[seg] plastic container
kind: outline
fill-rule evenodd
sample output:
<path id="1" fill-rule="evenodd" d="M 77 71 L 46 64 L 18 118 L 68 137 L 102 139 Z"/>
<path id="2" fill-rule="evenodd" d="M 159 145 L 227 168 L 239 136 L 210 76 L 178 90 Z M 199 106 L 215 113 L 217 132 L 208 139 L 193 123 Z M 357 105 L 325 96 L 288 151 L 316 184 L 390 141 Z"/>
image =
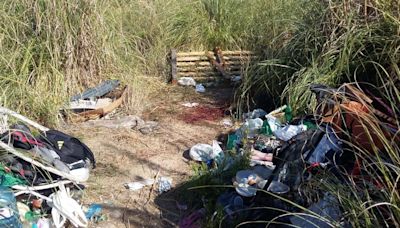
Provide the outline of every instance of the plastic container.
<path id="1" fill-rule="evenodd" d="M 228 135 L 227 144 L 227 150 L 233 150 L 236 146 L 238 143 L 238 141 L 239 137 L 235 134 L 230 134 Z"/>
<path id="2" fill-rule="evenodd" d="M 273 133 L 270 126 L 269 127 L 268 120 L 265 120 L 263 123 L 262 127 L 261 128 L 260 133 L 264 135 L 269 136 L 273 135 Z"/>
<path id="3" fill-rule="evenodd" d="M 258 134 L 263 125 L 263 120 L 259 118 L 255 118 L 257 119 L 247 119 L 245 123 L 242 125 L 241 130 L 243 132 L 247 135 L 248 138 L 252 138 L 256 136 L 256 134 Z"/>
<path id="4" fill-rule="evenodd" d="M 290 187 L 285 184 L 282 183 L 277 181 L 272 181 L 267 190 L 268 191 L 277 194 L 281 195 L 284 194 L 288 193 L 290 191 Z"/>
<path id="5" fill-rule="evenodd" d="M 290 122 L 293 118 L 292 114 L 292 110 L 290 106 L 287 106 L 284 111 L 285 115 L 285 118 L 286 122 Z"/>
<path id="6" fill-rule="evenodd" d="M 22 223 L 21 223 L 18 211 L 17 206 L 16 200 L 14 194 L 9 188 L 2 186 L 0 186 L 0 227 L 17 228 L 22 228 Z"/>

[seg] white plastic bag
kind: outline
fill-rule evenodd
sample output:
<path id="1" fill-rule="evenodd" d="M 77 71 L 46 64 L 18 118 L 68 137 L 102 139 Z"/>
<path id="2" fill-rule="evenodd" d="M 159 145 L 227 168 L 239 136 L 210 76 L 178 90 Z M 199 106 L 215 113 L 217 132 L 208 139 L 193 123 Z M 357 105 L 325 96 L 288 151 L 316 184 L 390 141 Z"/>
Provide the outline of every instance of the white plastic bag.
<path id="1" fill-rule="evenodd" d="M 196 86 L 196 82 L 193 78 L 189 77 L 182 77 L 178 80 L 178 84 L 182 86 Z"/>
<path id="2" fill-rule="evenodd" d="M 242 132 L 246 133 L 248 138 L 250 138 L 255 137 L 255 136 L 262 127 L 263 123 L 263 120 L 259 118 L 255 118 L 257 119 L 247 119 L 245 123 L 243 124 L 241 128 L 241 132 Z"/>
<path id="3" fill-rule="evenodd" d="M 307 126 L 302 124 L 298 125 L 289 125 L 282 128 L 278 129 L 274 131 L 273 132 L 276 137 L 282 140 L 287 141 L 289 140 L 300 133 L 307 130 Z"/>
<path id="4" fill-rule="evenodd" d="M 205 162 L 211 159 L 212 159 L 213 149 L 213 147 L 207 144 L 196 144 L 190 149 L 189 154 L 190 158 L 196 161 L 201 161 Z"/>
<path id="5" fill-rule="evenodd" d="M 196 92 L 200 93 L 204 93 L 206 91 L 204 86 L 202 84 L 198 84 L 194 87 L 196 87 Z"/>

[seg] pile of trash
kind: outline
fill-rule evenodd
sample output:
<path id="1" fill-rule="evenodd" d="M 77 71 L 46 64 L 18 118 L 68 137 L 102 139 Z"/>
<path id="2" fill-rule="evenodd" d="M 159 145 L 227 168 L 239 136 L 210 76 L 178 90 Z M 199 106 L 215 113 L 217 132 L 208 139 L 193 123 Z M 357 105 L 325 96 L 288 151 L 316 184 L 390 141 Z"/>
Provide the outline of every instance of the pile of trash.
<path id="1" fill-rule="evenodd" d="M 118 107 L 119 107 L 123 104 L 128 89 L 126 85 L 122 85 L 119 80 L 106 80 L 95 87 L 87 89 L 83 93 L 72 96 L 68 104 L 63 107 L 62 112 L 69 121 L 73 123 L 85 122 L 80 126 L 99 127 L 118 129 L 135 129 L 139 131 L 143 134 L 149 134 L 158 129 L 158 123 L 154 121 L 145 121 L 138 116 L 117 116 L 115 113 Z"/>
<path id="2" fill-rule="evenodd" d="M 84 184 L 89 178 L 90 170 L 96 166 L 94 155 L 88 147 L 77 138 L 56 130 L 47 128 L 11 110 L 0 107 L 0 127 L 1 133 L 0 146 L 2 153 L 0 157 L 0 227 L 63 227 L 68 224 L 77 227 L 88 227 L 88 218 L 79 202 L 84 188 Z"/>
<path id="3" fill-rule="evenodd" d="M 243 122 L 240 127 L 228 136 L 225 146 L 221 142 L 213 141 L 212 145 L 204 144 L 197 144 L 192 147 L 189 154 L 192 160 L 206 164 L 210 173 L 217 173 L 218 176 L 231 169 L 238 160 L 246 160 L 247 168 L 243 170 L 237 170 L 230 183 L 226 182 L 225 185 L 232 185 L 233 189 L 226 190 L 215 201 L 215 207 L 223 210 L 208 211 L 209 207 L 198 208 L 195 212 L 183 218 L 180 223 L 180 227 L 195 227 L 206 217 L 212 221 L 217 218 L 223 219 L 217 223 L 227 226 L 237 225 L 237 221 L 265 221 L 274 224 L 285 224 L 298 227 L 326 227 L 337 226 L 342 227 L 349 226 L 349 222 L 344 219 L 343 212 L 337 196 L 325 190 L 306 188 L 311 181 L 324 183 L 325 179 L 314 180 L 317 178 L 326 178 L 320 173 L 327 173 L 334 177 L 336 181 L 343 183 L 348 181 L 348 175 L 365 181 L 360 169 L 360 161 L 356 155 L 354 148 L 365 151 L 384 150 L 382 139 L 368 131 L 368 125 L 379 125 L 389 141 L 399 143 L 400 139 L 398 134 L 399 130 L 393 120 L 393 113 L 380 111 L 372 106 L 373 100 L 348 83 L 338 89 L 334 89 L 321 85 L 311 85 L 311 90 L 315 93 L 318 103 L 316 113 L 298 118 L 294 118 L 290 107 L 286 105 L 268 113 L 261 109 L 257 109 L 243 115 Z M 379 189 L 379 182 L 375 180 L 371 182 Z M 265 222 L 261 225 L 265 227 Z"/>
<path id="4" fill-rule="evenodd" d="M 127 86 L 122 86 L 119 80 L 108 80 L 101 83 L 95 87 L 87 89 L 83 93 L 74 95 L 70 98 L 70 102 L 63 108 L 64 114 L 68 115 L 68 119 L 72 122 L 81 122 L 89 120 L 95 120 L 104 117 L 112 112 L 122 104 L 125 98 L 127 91 Z"/>

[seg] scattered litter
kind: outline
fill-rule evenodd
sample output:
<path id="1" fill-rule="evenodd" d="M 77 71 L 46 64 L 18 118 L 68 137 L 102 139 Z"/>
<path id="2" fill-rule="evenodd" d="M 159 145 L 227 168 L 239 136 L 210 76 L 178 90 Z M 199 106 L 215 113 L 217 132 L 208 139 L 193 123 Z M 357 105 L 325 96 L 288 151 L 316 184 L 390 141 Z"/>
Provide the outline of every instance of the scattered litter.
<path id="1" fill-rule="evenodd" d="M 159 193 L 161 193 L 169 191 L 172 187 L 172 178 L 168 177 L 160 177 L 158 181 L 159 188 L 158 189 Z"/>
<path id="2" fill-rule="evenodd" d="M 199 105 L 199 103 L 193 102 L 194 103 L 186 102 L 188 103 L 183 103 L 182 106 L 190 108 L 195 107 Z"/>
<path id="3" fill-rule="evenodd" d="M 217 202 L 217 204 L 221 206 L 223 209 L 226 215 L 228 215 L 232 220 L 234 216 L 236 211 L 242 210 L 245 207 L 244 202 L 241 196 L 234 192 L 226 192 L 224 193 L 218 197 Z"/>
<path id="4" fill-rule="evenodd" d="M 11 126 L 5 120 L 2 124 L 4 130 L 0 146 L 6 153 L 1 162 L 0 171 L 1 176 L 0 199 L 8 205 L 0 209 L 1 218 L 0 227 L 19 227 L 23 226 L 32 227 L 49 227 L 50 223 L 61 228 L 67 221 L 75 227 L 86 227 L 88 224 L 80 204 L 70 194 L 79 191 L 84 187 L 84 183 L 89 177 L 90 168 L 95 168 L 95 158 L 89 148 L 78 139 L 57 130 L 51 130 L 19 114 L 0 106 L 0 116 L 11 116 L 21 122 Z M 47 206 L 42 206 L 44 200 Z M 18 195 L 18 204 L 15 200 Z M 36 129 L 31 131 L 31 127 Z"/>
<path id="5" fill-rule="evenodd" d="M 64 226 L 65 222 L 68 220 L 73 226 L 78 227 L 85 227 L 88 225 L 88 221 L 83 211 L 81 206 L 73 199 L 69 196 L 65 188 L 60 186 L 60 190 L 50 195 L 50 200 L 48 200 L 48 204 L 52 207 L 51 213 L 53 221 L 56 227 L 60 227 Z"/>
<path id="6" fill-rule="evenodd" d="M 224 158 L 224 154 L 222 149 L 219 144 L 218 141 L 214 140 L 213 139 L 212 146 L 208 144 L 197 144 L 191 147 L 189 154 L 192 160 L 196 161 L 205 162 L 212 162 L 212 160 L 214 160 L 218 163 L 222 162 Z"/>
<path id="7" fill-rule="evenodd" d="M 204 93 L 206 91 L 205 88 L 202 84 L 198 84 L 194 87 L 197 87 L 195 88 L 196 92 L 200 93 Z"/>
<path id="8" fill-rule="evenodd" d="M 231 82 L 238 82 L 242 80 L 242 77 L 239 75 L 235 75 L 237 76 L 231 76 Z"/>
<path id="9" fill-rule="evenodd" d="M 120 85 L 120 81 L 118 80 L 108 80 L 98 85 L 97 87 L 91 88 L 87 90 L 81 94 L 78 94 L 72 97 L 71 100 L 71 101 L 75 101 L 81 99 L 81 100 L 86 99 L 104 96 L 106 94 L 110 92 Z"/>
<path id="10" fill-rule="evenodd" d="M 253 138 L 258 134 L 260 129 L 261 129 L 263 124 L 263 120 L 259 118 L 254 118 L 256 119 L 246 119 L 245 123 L 242 126 L 238 131 L 236 134 L 238 134 L 239 138 L 243 138 L 244 134 L 245 136 L 246 134 L 247 138 Z"/>
<path id="11" fill-rule="evenodd" d="M 269 191 L 276 194 L 283 194 L 288 193 L 290 189 L 289 186 L 286 185 L 280 182 L 276 181 L 272 181 L 267 190 L 268 191 Z"/>
<path id="12" fill-rule="evenodd" d="M 319 104 L 323 98 L 327 103 L 320 110 L 316 110 L 318 116 L 309 115 L 294 119 L 290 105 L 285 105 L 267 114 L 263 109 L 256 109 L 243 115 L 244 120 L 241 126 L 232 133 L 228 134 L 225 151 L 220 147 L 218 142 L 214 141 L 212 146 L 205 144 L 198 144 L 191 148 L 191 156 L 193 160 L 204 162 L 209 168 L 207 175 L 211 175 L 212 184 L 228 185 L 231 177 L 235 191 L 226 191 L 218 196 L 216 209 L 208 214 L 212 221 L 220 216 L 224 217 L 224 226 L 229 226 L 229 220 L 256 221 L 262 220 L 273 221 L 263 212 L 245 213 L 259 207 L 270 208 L 278 222 L 283 222 L 298 227 L 325 227 L 347 224 L 346 218 L 342 214 L 338 200 L 324 188 L 319 189 L 313 183 L 322 183 L 326 180 L 318 174 L 327 172 L 338 177 L 335 181 L 341 182 L 343 178 L 341 174 L 345 170 L 357 180 L 362 180 L 370 185 L 374 185 L 375 189 L 382 189 L 383 185 L 377 181 L 365 176 L 366 163 L 360 164 L 359 158 L 349 158 L 350 148 L 343 149 L 343 141 L 350 142 L 356 145 L 357 150 L 361 149 L 371 152 L 371 156 L 378 156 L 374 152 L 384 147 L 381 138 L 386 137 L 393 142 L 400 138 L 395 135 L 398 130 L 395 123 L 390 123 L 394 119 L 371 106 L 351 100 L 362 95 L 351 89 L 353 96 L 342 98 L 337 103 L 336 90 L 329 90 L 326 86 L 317 92 L 317 100 Z M 379 136 L 365 130 L 369 125 L 374 126 L 381 126 L 386 130 Z M 370 113 L 373 113 L 383 119 L 374 125 Z M 245 160 L 247 170 L 228 169 L 230 167 L 238 167 Z M 221 119 L 222 125 L 232 127 L 230 119 Z M 289 205 L 288 200 L 307 209 L 298 213 L 300 207 Z M 281 210 L 291 215 L 284 219 L 279 212 Z M 334 91 L 332 98 L 328 98 L 327 91 Z M 224 175 L 230 175 L 232 171 L 237 171 L 234 177 Z M 369 99 L 364 98 L 364 102 L 369 103 Z M 220 215 L 220 205 L 224 214 Z M 274 193 L 275 197 L 264 192 Z M 248 207 L 245 202 L 252 202 Z M 359 188 L 363 191 L 370 188 Z M 314 199 L 320 199 L 316 204 Z M 244 217 L 234 217 L 238 214 Z M 223 162 L 217 160 L 219 156 Z M 365 192 L 358 192 L 361 196 Z M 384 212 L 377 208 L 379 213 Z M 197 203 L 205 202 L 203 199 Z"/>
<path id="13" fill-rule="evenodd" d="M 132 182 L 124 184 L 124 186 L 128 189 L 132 191 L 136 191 L 141 189 L 146 186 L 149 186 L 154 184 L 154 180 L 152 179 L 146 179 L 142 181 L 140 181 Z"/>
<path id="14" fill-rule="evenodd" d="M 116 119 L 107 119 L 91 120 L 84 123 L 83 122 L 83 126 L 98 127 L 102 127 L 114 129 L 135 129 L 139 130 L 142 134 L 149 134 L 153 132 L 159 128 L 158 122 L 154 121 L 145 121 L 139 117 L 137 116 L 133 116 L 129 115 L 131 116 L 126 116 Z"/>
<path id="15" fill-rule="evenodd" d="M 284 111 L 288 106 L 286 105 L 284 105 L 272 111 L 266 115 L 266 117 L 270 117 L 275 115 L 279 113 Z"/>
<path id="16" fill-rule="evenodd" d="M 233 123 L 231 119 L 226 118 L 221 121 L 221 122 L 224 127 L 228 128 L 233 127 Z"/>
<path id="17" fill-rule="evenodd" d="M 181 77 L 180 79 L 179 77 L 178 83 L 179 85 L 184 86 L 196 86 L 196 82 L 193 78 L 189 77 Z"/>
<path id="18" fill-rule="evenodd" d="M 138 126 L 138 130 L 143 134 L 149 134 L 153 132 L 157 129 L 158 129 L 158 123 L 154 121 L 146 121 L 143 126 Z"/>
<path id="19" fill-rule="evenodd" d="M 255 195 L 257 191 L 257 189 L 255 185 L 259 179 L 258 175 L 253 171 L 251 170 L 241 170 L 236 173 L 236 177 L 234 185 L 235 185 L 235 189 L 238 194 L 245 197 L 250 197 Z"/>
<path id="20" fill-rule="evenodd" d="M 327 127 L 327 131 L 326 133 L 320 141 L 308 160 L 308 162 L 313 163 L 319 163 L 324 162 L 327 157 L 328 157 L 328 153 L 334 153 L 332 154 L 338 153 L 340 152 L 342 148 L 339 140 L 336 135 L 330 127 Z M 333 155 L 330 160 L 334 160 Z"/>
<path id="21" fill-rule="evenodd" d="M 100 84 L 96 87 L 87 90 L 81 94 L 77 94 L 70 99 L 70 103 L 63 108 L 64 112 L 63 114 L 67 114 L 68 120 L 74 123 L 97 119 L 106 116 L 114 111 L 122 104 L 126 95 L 127 91 L 127 86 L 120 86 L 120 82 L 117 80 L 109 80 Z"/>
<path id="22" fill-rule="evenodd" d="M 79 110 L 92 110 L 101 108 L 106 107 L 112 103 L 112 99 L 110 98 L 100 98 L 102 99 L 92 100 L 84 100 L 80 99 L 75 101 L 71 101 L 68 109 L 72 111 L 79 112 Z"/>
<path id="23" fill-rule="evenodd" d="M 213 148 L 211 145 L 207 144 L 197 144 L 193 146 L 192 146 L 189 152 L 189 155 L 192 160 L 196 161 L 200 161 L 205 162 L 211 159 L 212 159 Z"/>
<path id="24" fill-rule="evenodd" d="M 0 227 L 22 227 L 19 214 L 18 211 L 16 199 L 13 193 L 10 189 L 6 187 L 0 186 L 0 200 L 2 204 L 0 206 Z"/>
<path id="25" fill-rule="evenodd" d="M 308 209 L 310 211 L 314 214 L 312 216 L 310 212 L 306 211 L 300 215 L 290 216 L 290 220 L 294 226 L 308 228 L 318 227 L 323 228 L 328 228 L 332 226 L 326 222 L 318 218 L 323 218 L 324 220 L 335 221 L 340 221 L 341 213 L 337 199 L 332 195 L 328 193 L 325 193 L 323 198 L 317 203 L 311 205 Z"/>
<path id="26" fill-rule="evenodd" d="M 51 228 L 52 226 L 51 221 L 50 223 L 50 219 L 46 218 L 39 218 L 36 224 L 37 226 L 37 228 Z"/>
<path id="27" fill-rule="evenodd" d="M 83 123 L 83 126 L 98 127 L 102 127 L 115 129 L 124 128 L 128 129 L 132 129 L 138 126 L 139 125 L 144 125 L 144 122 L 140 117 L 136 116 L 128 115 L 130 116 L 125 116 L 120 118 L 107 120 L 106 119 L 92 120 Z"/>
<path id="28" fill-rule="evenodd" d="M 248 165 L 252 166 L 256 166 L 258 165 L 268 167 L 275 168 L 275 164 L 274 166 L 273 162 L 269 161 L 265 161 L 255 160 L 251 159 L 250 162 L 250 164 Z"/>
<path id="29" fill-rule="evenodd" d="M 273 132 L 276 137 L 280 139 L 285 141 L 289 141 L 291 139 L 295 136 L 302 132 L 306 131 L 307 129 L 306 125 L 300 124 L 302 125 L 289 125 L 282 128 L 278 129 Z"/>
<path id="30" fill-rule="evenodd" d="M 264 117 L 267 113 L 262 109 L 256 109 L 251 112 L 250 112 L 243 114 L 243 119 L 253 119 L 260 118 Z"/>
<path id="31" fill-rule="evenodd" d="M 86 218 L 89 220 L 94 221 L 98 218 L 101 217 L 102 213 L 102 208 L 103 208 L 101 204 L 91 204 L 87 210 L 85 214 Z"/>

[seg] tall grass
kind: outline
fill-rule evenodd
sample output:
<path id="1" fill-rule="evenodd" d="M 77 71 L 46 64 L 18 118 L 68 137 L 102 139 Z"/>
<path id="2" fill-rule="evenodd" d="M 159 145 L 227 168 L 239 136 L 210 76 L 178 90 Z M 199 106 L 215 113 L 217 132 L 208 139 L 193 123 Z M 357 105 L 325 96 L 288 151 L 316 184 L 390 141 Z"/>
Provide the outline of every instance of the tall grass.
<path id="1" fill-rule="evenodd" d="M 171 48 L 182 50 L 208 50 L 218 46 L 225 49 L 258 49 L 268 45 L 283 29 L 287 23 L 278 19 L 284 9 L 289 9 L 286 14 L 290 18 L 290 8 L 295 1 L 271 1 L 255 0 L 251 1 L 235 0 L 156 0 L 152 1 L 130 0 L 119 1 L 87 0 L 58 1 L 46 0 L 4 0 L 0 6 L 1 29 L 0 46 L 1 104 L 21 112 L 42 122 L 53 123 L 57 122 L 57 112 L 70 95 L 107 78 L 118 78 L 132 85 L 135 99 L 142 95 L 141 101 L 158 86 L 150 86 L 152 82 L 169 76 L 167 57 Z M 132 111 L 141 111 L 143 102 L 131 99 L 128 109 Z M 150 76 L 150 80 L 143 78 Z"/>
<path id="2" fill-rule="evenodd" d="M 297 114 L 310 113 L 316 103 L 308 89 L 309 83 L 321 83 L 332 86 L 354 81 L 375 84 L 375 94 L 385 98 L 394 113 L 399 114 L 400 100 L 399 84 L 400 78 L 400 12 L 398 0 L 307 1 L 303 0 L 154 0 L 150 1 L 138 0 L 72 0 L 66 1 L 44 0 L 3 0 L 0 4 L 0 104 L 9 107 L 45 124 L 56 124 L 59 109 L 71 95 L 108 78 L 120 79 L 132 87 L 127 110 L 131 112 L 139 112 L 151 104 L 145 101 L 149 94 L 157 90 L 158 82 L 169 76 L 167 58 L 170 48 L 181 50 L 208 50 L 218 46 L 224 49 L 247 49 L 256 51 L 265 60 L 248 70 L 238 94 L 240 107 L 257 101 L 256 97 L 263 97 L 266 103 L 289 103 Z M 384 142 L 386 156 L 372 156 L 362 150 L 355 148 L 364 172 L 381 179 L 384 184 L 384 191 L 372 196 L 369 191 L 360 195 L 356 184 L 342 185 L 330 180 L 319 187 L 339 195 L 347 217 L 355 226 L 376 225 L 375 219 L 382 223 L 375 209 L 385 207 L 392 222 L 399 219 L 398 178 L 399 147 L 395 139 L 386 138 L 378 125 L 367 127 L 369 132 L 375 131 Z M 371 161 L 378 165 L 370 168 Z M 396 128 L 400 122 L 396 116 Z"/>
<path id="3" fill-rule="evenodd" d="M 313 1 L 302 4 L 302 14 L 296 14 L 298 22 L 293 22 L 292 29 L 287 31 L 289 39 L 280 41 L 279 45 L 273 45 L 270 53 L 263 62 L 256 67 L 251 74 L 247 76 L 240 95 L 242 98 L 256 94 L 269 94 L 277 102 L 289 102 L 299 114 L 311 110 L 309 105 L 311 96 L 307 86 L 311 83 L 321 83 L 334 86 L 344 82 L 361 81 L 373 83 L 381 87 L 386 80 L 396 80 L 400 77 L 398 72 L 400 39 L 399 32 L 400 28 L 398 7 L 391 7 L 399 1 Z"/>

